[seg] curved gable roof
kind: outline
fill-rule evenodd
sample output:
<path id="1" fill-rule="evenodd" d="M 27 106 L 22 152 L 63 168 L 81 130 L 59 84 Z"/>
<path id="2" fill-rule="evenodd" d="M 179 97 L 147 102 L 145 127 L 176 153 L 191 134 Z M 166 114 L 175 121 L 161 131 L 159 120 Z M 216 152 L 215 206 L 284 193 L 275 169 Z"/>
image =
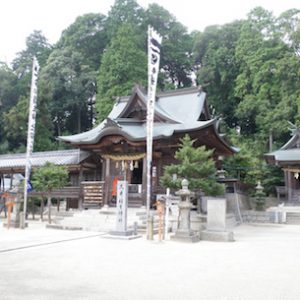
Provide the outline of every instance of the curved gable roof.
<path id="1" fill-rule="evenodd" d="M 128 118 L 131 111 L 134 106 L 139 106 L 142 110 L 147 111 L 147 101 L 148 97 L 147 96 L 142 89 L 137 85 L 136 85 L 131 96 L 128 99 L 126 104 L 122 111 L 120 112 L 117 118 Z M 154 112 L 154 118 L 159 121 L 173 123 L 177 123 L 177 121 L 168 114 L 164 109 L 159 106 L 157 102 L 155 103 Z"/>
<path id="2" fill-rule="evenodd" d="M 300 132 L 299 127 L 295 126 L 296 125 L 291 124 L 295 128 L 291 129 L 293 135 L 288 142 L 284 145 L 278 150 L 270 153 L 265 154 L 265 156 L 266 160 L 270 163 L 284 164 L 285 163 L 290 162 L 294 164 L 300 164 Z"/>
<path id="3" fill-rule="evenodd" d="M 193 87 L 167 92 L 159 93 L 155 105 L 155 116 L 157 117 L 154 123 L 153 134 L 153 139 L 166 138 L 171 136 L 177 132 L 186 132 L 203 129 L 209 126 L 215 126 L 216 119 L 210 119 L 207 109 L 206 102 L 206 94 L 197 88 Z M 74 144 L 96 144 L 104 137 L 110 135 L 119 135 L 133 141 L 141 141 L 146 139 L 147 135 L 145 120 L 136 120 L 128 117 L 134 105 L 141 105 L 145 110 L 147 106 L 147 97 L 140 87 L 136 86 L 131 96 L 118 99 L 107 119 L 93 129 L 83 133 L 70 136 L 59 137 L 60 140 Z M 205 114 L 206 120 L 199 120 L 201 114 Z"/>

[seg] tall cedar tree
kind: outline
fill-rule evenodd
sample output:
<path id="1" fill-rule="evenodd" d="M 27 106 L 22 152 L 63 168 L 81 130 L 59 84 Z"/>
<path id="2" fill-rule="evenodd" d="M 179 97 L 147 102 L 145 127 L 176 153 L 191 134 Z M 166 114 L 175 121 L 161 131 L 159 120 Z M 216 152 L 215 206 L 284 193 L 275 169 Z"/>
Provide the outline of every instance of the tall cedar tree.
<path id="1" fill-rule="evenodd" d="M 98 77 L 98 92 L 96 102 L 96 107 L 98 114 L 98 121 L 105 119 L 112 108 L 115 99 L 119 96 L 125 96 L 130 94 L 133 86 L 137 84 L 145 85 L 147 78 L 147 57 L 145 51 L 143 51 L 143 40 L 135 31 L 131 25 L 126 24 L 119 29 L 119 30 L 112 40 L 110 46 L 104 54 Z"/>

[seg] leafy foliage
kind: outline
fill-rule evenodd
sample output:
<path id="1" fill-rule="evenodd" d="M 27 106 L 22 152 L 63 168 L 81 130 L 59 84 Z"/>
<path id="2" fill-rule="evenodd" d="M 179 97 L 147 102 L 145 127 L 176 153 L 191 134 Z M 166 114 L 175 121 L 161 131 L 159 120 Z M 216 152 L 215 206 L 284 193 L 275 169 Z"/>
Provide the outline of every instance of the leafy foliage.
<path id="1" fill-rule="evenodd" d="M 239 99 L 234 95 L 235 80 L 239 72 L 239 64 L 235 56 L 236 46 L 240 33 L 241 27 L 243 22 L 238 21 L 222 26 L 213 26 L 207 27 L 203 33 L 198 33 L 195 35 L 194 54 L 195 61 L 198 67 L 197 76 L 198 83 L 207 89 L 206 90 L 209 96 L 209 102 L 223 119 L 227 125 L 231 128 L 237 125 L 238 121 L 235 115 L 232 113 L 238 105 Z"/>
<path id="2" fill-rule="evenodd" d="M 77 18 L 73 24 L 72 24 L 65 30 L 63 32 L 60 39 L 57 44 L 56 47 L 60 49 L 69 48 L 76 52 L 80 53 L 83 60 L 83 64 L 88 65 L 92 70 L 97 71 L 99 68 L 102 55 L 104 50 L 107 45 L 106 18 L 103 14 L 92 14 L 86 14 Z"/>
<path id="3" fill-rule="evenodd" d="M 175 157 L 178 161 L 178 164 L 173 164 L 166 167 L 165 169 L 164 176 L 160 179 L 163 186 L 175 188 L 180 188 L 182 179 L 186 178 L 189 182 L 189 189 L 195 189 L 200 188 L 208 195 L 219 195 L 224 193 L 224 186 L 216 182 L 216 171 L 215 164 L 212 158 L 213 150 L 206 150 L 204 146 L 196 148 L 192 146 L 196 140 L 193 140 L 187 135 L 181 139 L 181 144 L 178 151 L 176 152 Z M 177 174 L 177 179 L 173 180 L 173 174 Z"/>
<path id="4" fill-rule="evenodd" d="M 147 78 L 147 58 L 145 53 L 142 49 L 142 39 L 133 28 L 131 25 L 126 24 L 119 29 L 119 30 L 112 40 L 109 47 L 103 56 L 98 78 L 98 90 L 96 106 L 98 113 L 98 120 L 101 121 L 107 116 L 111 109 L 117 96 L 124 96 L 129 95 L 134 84 L 138 84 L 145 85 Z"/>
<path id="5" fill-rule="evenodd" d="M 235 114 L 245 134 L 260 134 L 262 139 L 266 139 L 269 134 L 270 129 L 272 129 L 274 137 L 281 139 L 287 130 L 287 120 L 294 121 L 297 110 L 297 103 L 300 96 L 299 85 L 299 74 L 300 62 L 299 57 L 295 56 L 294 49 L 285 42 L 280 32 L 276 27 L 276 21 L 272 14 L 260 8 L 256 8 L 250 13 L 247 21 L 243 24 L 237 46 L 236 53 L 236 57 L 240 63 L 240 72 L 236 79 L 235 94 L 241 100 L 236 110 Z M 297 23 L 300 25 L 300 18 Z"/>
<path id="6" fill-rule="evenodd" d="M 143 25 L 145 17 L 144 16 L 145 13 L 143 8 L 138 4 L 136 0 L 115 0 L 115 2 L 108 14 L 107 23 L 107 27 L 108 37 L 110 41 L 117 35 L 121 27 L 127 25 L 133 27 L 137 30 L 144 31 L 145 29 L 144 25 Z"/>
<path id="7" fill-rule="evenodd" d="M 88 107 L 94 97 L 96 88 L 96 75 L 95 71 L 91 70 L 89 66 L 84 64 L 81 54 L 70 48 L 66 48 L 62 49 L 57 49 L 52 52 L 48 60 L 47 66 L 42 70 L 41 77 L 43 92 L 47 98 L 53 122 L 56 126 L 57 134 L 60 135 L 64 132 L 77 133 L 91 128 L 92 116 L 86 118 L 87 111 L 90 111 Z"/>
<path id="8" fill-rule="evenodd" d="M 35 190 L 47 193 L 50 193 L 52 190 L 61 188 L 67 185 L 68 179 L 68 172 L 65 166 L 59 166 L 49 162 L 47 162 L 42 166 L 35 170 L 34 171 L 32 177 L 32 183 Z"/>
<path id="9" fill-rule="evenodd" d="M 61 166 L 48 162 L 45 163 L 45 164 L 34 171 L 32 177 L 32 181 L 33 187 L 36 191 L 40 191 L 45 195 L 47 195 L 48 217 L 48 222 L 51 223 L 51 193 L 54 189 L 58 189 L 63 187 L 67 185 L 68 179 L 68 171 L 65 166 Z M 42 198 L 42 208 L 44 205 L 44 201 Z M 43 220 L 43 210 L 41 213 L 41 217 Z"/>
<path id="10" fill-rule="evenodd" d="M 55 136 L 80 132 L 93 128 L 96 120 L 101 121 L 107 116 L 117 96 L 129 95 L 134 84 L 147 85 L 147 25 L 152 25 L 163 37 L 158 87 L 162 90 L 189 87 L 192 83 L 192 77 L 196 74 L 198 83 L 207 92 L 214 116 L 220 116 L 224 120 L 226 133 L 233 132 L 235 127 L 239 127 L 242 134 L 237 138 L 231 133 L 232 143 L 241 148 L 240 154 L 227 160 L 228 172 L 234 174 L 245 182 L 254 185 L 259 178 L 269 194 L 272 192 L 272 184 L 278 181 L 280 174 L 267 167 L 263 160 L 263 153 L 268 151 L 268 139 L 271 135 L 276 148 L 288 140 L 287 120 L 300 125 L 300 9 L 290 9 L 276 18 L 272 13 L 260 7 L 253 9 L 246 19 L 219 26 L 209 26 L 202 32 L 189 33 L 184 25 L 177 21 L 171 13 L 157 4 L 151 4 L 145 10 L 134 0 L 116 0 L 107 16 L 100 14 L 88 14 L 78 17 L 75 22 L 63 31 L 60 39 L 56 45 L 50 45 L 41 31 L 35 31 L 27 37 L 25 49 L 19 52 L 12 63 L 12 67 L 0 62 L 0 153 L 25 151 L 28 107 L 32 60 L 34 54 L 38 59 L 40 66 L 37 124 L 35 150 L 48 150 L 60 146 L 55 141 Z"/>

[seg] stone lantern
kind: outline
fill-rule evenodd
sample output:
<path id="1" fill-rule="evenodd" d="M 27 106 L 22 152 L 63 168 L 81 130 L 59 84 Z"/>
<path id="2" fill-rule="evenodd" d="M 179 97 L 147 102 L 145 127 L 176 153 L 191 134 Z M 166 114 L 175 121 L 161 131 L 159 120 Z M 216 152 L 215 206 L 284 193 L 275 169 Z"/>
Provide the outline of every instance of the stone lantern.
<path id="1" fill-rule="evenodd" d="M 174 240 L 186 242 L 196 242 L 200 240 L 199 235 L 199 234 L 191 230 L 190 216 L 190 212 L 193 205 L 192 204 L 190 200 L 191 197 L 195 194 L 188 189 L 188 185 L 189 183 L 187 179 L 183 179 L 181 185 L 182 183 L 182 189 L 178 190 L 180 191 L 175 192 L 176 195 L 180 196 L 180 201 L 178 205 L 179 210 L 178 225 L 175 235 L 170 238 Z"/>

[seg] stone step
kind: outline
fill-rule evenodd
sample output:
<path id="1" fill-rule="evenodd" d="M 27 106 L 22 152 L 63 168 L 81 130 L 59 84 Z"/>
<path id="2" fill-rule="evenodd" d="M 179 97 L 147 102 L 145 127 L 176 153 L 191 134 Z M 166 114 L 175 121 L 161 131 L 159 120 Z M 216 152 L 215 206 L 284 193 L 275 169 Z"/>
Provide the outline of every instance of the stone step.
<path id="1" fill-rule="evenodd" d="M 61 212 L 60 211 L 53 214 L 57 217 L 73 217 L 74 213 L 70 211 L 67 211 Z"/>
<path id="2" fill-rule="evenodd" d="M 294 212 L 288 212 L 286 215 L 286 223 L 289 224 L 295 224 L 293 225 L 299 224 L 300 226 L 300 213 Z"/>

